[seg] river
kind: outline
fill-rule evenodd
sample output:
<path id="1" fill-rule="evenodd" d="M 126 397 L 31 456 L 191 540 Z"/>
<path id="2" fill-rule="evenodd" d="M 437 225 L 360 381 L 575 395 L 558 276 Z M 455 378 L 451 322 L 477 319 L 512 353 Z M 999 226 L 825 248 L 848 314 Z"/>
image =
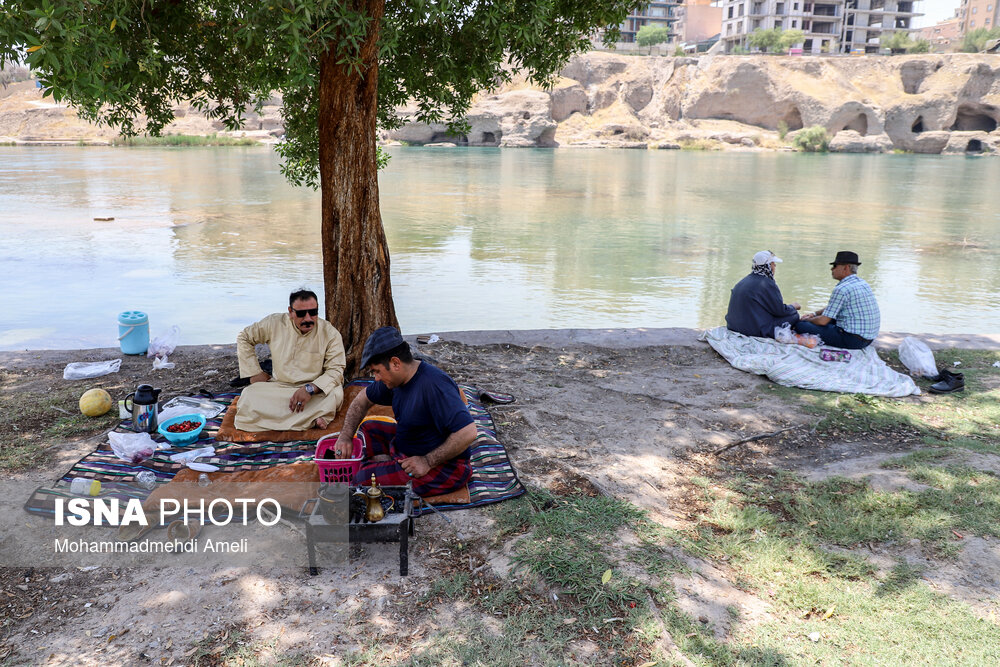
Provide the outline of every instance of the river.
<path id="1" fill-rule="evenodd" d="M 421 148 L 393 147 L 389 166 L 380 174 L 381 208 L 391 253 L 394 296 L 403 333 L 482 329 L 645 327 L 707 327 L 723 323 L 731 286 L 747 273 L 752 253 L 767 248 L 784 258 L 776 277 L 786 299 L 812 309 L 823 306 L 833 285 L 828 266 L 838 250 L 855 250 L 863 260 L 860 273 L 873 286 L 882 309 L 885 332 L 1000 333 L 1000 159 L 904 155 L 832 155 L 668 151 Z M 0 350 L 115 347 L 118 312 L 135 308 L 149 313 L 153 337 L 178 324 L 183 344 L 230 343 L 242 327 L 269 312 L 283 310 L 289 290 L 305 285 L 322 294 L 318 193 L 289 186 L 280 175 L 278 159 L 269 148 L 121 148 L 0 146 Z"/>

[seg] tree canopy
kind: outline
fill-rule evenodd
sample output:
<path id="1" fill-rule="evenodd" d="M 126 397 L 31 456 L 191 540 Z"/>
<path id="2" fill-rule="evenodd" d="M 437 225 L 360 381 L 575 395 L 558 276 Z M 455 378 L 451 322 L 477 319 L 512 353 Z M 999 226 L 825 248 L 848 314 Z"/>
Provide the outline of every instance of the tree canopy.
<path id="1" fill-rule="evenodd" d="M 793 30 L 784 31 L 780 28 L 774 28 L 770 29 L 758 29 L 754 31 L 748 36 L 747 41 L 750 46 L 757 48 L 766 53 L 780 52 L 786 50 L 794 45 L 803 41 L 804 35 L 803 31 L 797 29 Z"/>
<path id="2" fill-rule="evenodd" d="M 389 258 L 378 207 L 376 127 L 392 128 L 400 123 L 395 110 L 405 102 L 415 104 L 420 122 L 460 121 L 476 93 L 510 80 L 516 70 L 525 70 L 532 82 L 547 83 L 572 54 L 589 47 L 594 29 L 621 24 L 635 0 L 521 0 L 512 3 L 481 0 L 5 0 L 0 5 L 0 63 L 25 62 L 38 73 L 46 93 L 77 108 L 83 117 L 114 126 L 123 134 L 158 133 L 172 120 L 175 102 L 187 98 L 208 115 L 235 130 L 246 113 L 277 91 L 283 96 L 284 142 L 279 145 L 283 172 L 292 183 L 322 187 L 323 249 L 327 316 L 340 330 L 348 347 L 349 372 L 360 355 L 360 344 L 374 327 L 396 323 L 389 284 Z M 616 41 L 618 30 L 612 27 L 605 35 L 607 42 Z"/>
<path id="3" fill-rule="evenodd" d="M 668 27 L 658 25 L 648 24 L 641 27 L 636 35 L 636 41 L 639 46 L 648 47 L 669 41 L 670 32 Z"/>
<path id="4" fill-rule="evenodd" d="M 990 29 L 984 28 L 979 28 L 972 30 L 965 34 L 960 51 L 970 53 L 978 53 L 984 50 L 988 41 L 1000 38 L 1000 27 L 995 27 Z"/>

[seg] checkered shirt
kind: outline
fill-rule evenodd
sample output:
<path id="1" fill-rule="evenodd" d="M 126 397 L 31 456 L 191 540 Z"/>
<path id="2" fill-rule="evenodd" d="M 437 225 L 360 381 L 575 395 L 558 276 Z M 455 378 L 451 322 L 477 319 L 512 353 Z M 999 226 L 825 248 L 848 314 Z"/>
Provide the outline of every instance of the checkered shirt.
<path id="1" fill-rule="evenodd" d="M 836 320 L 836 324 L 843 330 L 871 340 L 877 337 L 880 326 L 880 311 L 872 290 L 868 283 L 856 275 L 850 275 L 840 281 L 833 290 L 829 301 L 822 314 Z"/>

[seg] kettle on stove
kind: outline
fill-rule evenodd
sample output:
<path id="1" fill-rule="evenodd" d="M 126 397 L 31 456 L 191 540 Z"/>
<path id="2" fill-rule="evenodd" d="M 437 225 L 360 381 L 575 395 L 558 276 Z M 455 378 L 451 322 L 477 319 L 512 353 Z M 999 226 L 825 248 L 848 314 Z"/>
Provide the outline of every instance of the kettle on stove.
<path id="1" fill-rule="evenodd" d="M 161 389 L 155 389 L 150 385 L 143 384 L 138 386 L 135 392 L 125 397 L 125 409 L 130 412 L 132 419 L 132 429 L 136 432 L 156 433 L 158 426 L 158 399 Z"/>

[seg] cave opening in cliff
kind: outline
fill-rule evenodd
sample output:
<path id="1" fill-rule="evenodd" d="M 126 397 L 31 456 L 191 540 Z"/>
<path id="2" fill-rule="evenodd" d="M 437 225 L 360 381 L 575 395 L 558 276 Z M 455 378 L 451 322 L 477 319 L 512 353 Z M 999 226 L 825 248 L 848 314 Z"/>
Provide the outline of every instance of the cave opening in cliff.
<path id="1" fill-rule="evenodd" d="M 468 137 L 464 134 L 454 134 L 447 132 L 438 132 L 433 134 L 428 143 L 452 143 L 460 145 L 469 145 Z"/>
<path id="2" fill-rule="evenodd" d="M 481 138 L 480 143 L 487 144 L 497 144 L 498 142 L 496 137 L 494 133 L 490 132 L 484 132 Z"/>
<path id="3" fill-rule="evenodd" d="M 990 115 L 981 111 L 965 106 L 960 106 L 954 123 L 950 129 L 953 131 L 980 131 L 991 132 L 997 129 L 997 120 Z"/>
<path id="4" fill-rule="evenodd" d="M 867 114 L 861 113 L 856 118 L 846 125 L 843 129 L 848 130 L 853 130 L 857 132 L 862 136 L 867 136 L 868 132 L 868 123 Z"/>
<path id="5" fill-rule="evenodd" d="M 984 149 L 983 145 L 981 141 L 977 139 L 973 139 L 968 142 L 965 151 L 967 153 L 982 153 Z"/>
<path id="6" fill-rule="evenodd" d="M 922 117 L 918 116 L 911 128 L 911 131 L 915 134 L 924 132 L 924 128 L 923 121 Z"/>
<path id="7" fill-rule="evenodd" d="M 801 129 L 804 127 L 800 111 L 797 107 L 792 107 L 792 109 L 787 113 L 783 119 L 788 128 L 788 130 L 793 131 Z"/>

